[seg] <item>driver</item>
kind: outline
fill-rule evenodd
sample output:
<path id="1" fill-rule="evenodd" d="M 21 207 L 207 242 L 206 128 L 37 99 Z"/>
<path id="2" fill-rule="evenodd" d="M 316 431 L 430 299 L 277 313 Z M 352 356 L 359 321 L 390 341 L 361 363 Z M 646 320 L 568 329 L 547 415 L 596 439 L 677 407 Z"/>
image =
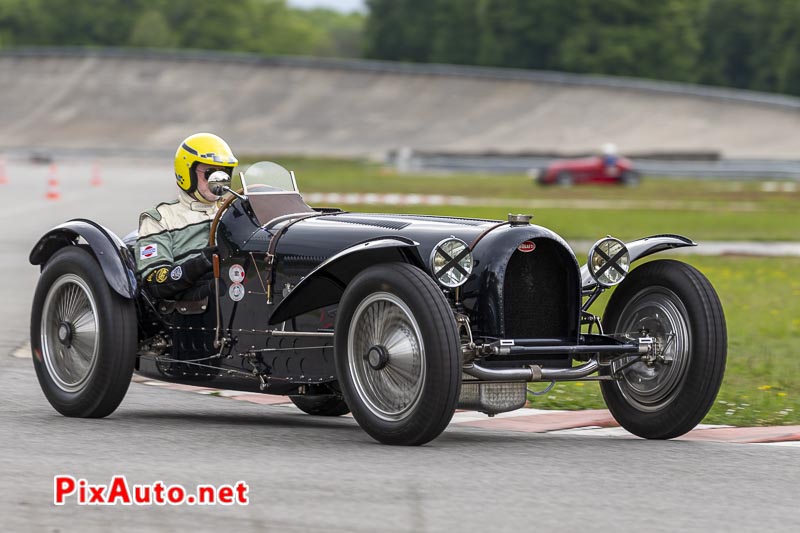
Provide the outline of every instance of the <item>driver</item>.
<path id="1" fill-rule="evenodd" d="M 211 192 L 208 185 L 208 177 L 214 172 L 220 170 L 231 175 L 238 162 L 227 143 L 218 136 L 208 133 L 197 133 L 186 138 L 179 146 L 175 154 L 174 167 L 179 193 L 176 200 L 159 204 L 154 208 L 141 213 L 135 251 L 137 273 L 141 278 L 148 293 L 158 299 L 191 301 L 200 300 L 211 294 L 213 288 L 212 271 L 212 257 L 217 248 L 208 246 L 210 225 L 218 209 L 218 197 Z"/>
<path id="2" fill-rule="evenodd" d="M 612 143 L 605 143 L 602 148 L 602 155 L 603 163 L 607 170 L 613 169 L 616 165 L 619 158 L 618 151 L 616 145 Z"/>

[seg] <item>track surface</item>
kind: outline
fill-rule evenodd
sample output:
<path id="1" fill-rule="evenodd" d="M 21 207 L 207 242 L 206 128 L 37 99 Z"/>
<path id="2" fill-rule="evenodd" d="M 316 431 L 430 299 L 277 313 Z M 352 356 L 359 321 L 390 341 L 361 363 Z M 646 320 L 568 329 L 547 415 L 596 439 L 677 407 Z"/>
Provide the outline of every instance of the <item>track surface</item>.
<path id="1" fill-rule="evenodd" d="M 267 62 L 237 56 L 193 57 L 127 52 L 127 56 L 98 50 L 64 56 L 20 57 L 11 52 L 0 56 L 0 71 L 14 74 L 0 77 L 0 148 L 50 147 L 80 149 L 154 150 L 167 153 L 163 148 L 196 131 L 210 130 L 223 136 L 242 153 L 278 153 L 382 156 L 403 146 L 430 151 L 517 151 L 594 152 L 605 142 L 615 142 L 624 153 L 717 151 L 726 157 L 796 159 L 800 149 L 800 119 L 797 112 L 800 99 L 725 90 L 708 91 L 718 96 L 712 97 L 642 89 L 643 80 L 615 80 L 621 86 L 603 86 L 591 77 L 565 76 L 526 77 L 526 73 L 496 69 L 460 69 L 402 64 L 316 62 L 301 59 Z M 745 100 L 746 96 L 785 102 L 769 106 Z"/>
<path id="2" fill-rule="evenodd" d="M 7 205 L 0 217 L 4 230 L 0 258 L 0 391 L 0 512 L 4 530 L 87 531 L 190 530 L 199 531 L 518 531 L 522 529 L 620 531 L 797 531 L 800 519 L 795 499 L 800 466 L 797 448 L 679 441 L 661 442 L 575 434 L 534 434 L 453 425 L 431 445 L 415 449 L 380 446 L 369 439 L 350 418 L 318 419 L 279 406 L 259 405 L 134 383 L 120 409 L 106 420 L 65 419 L 52 410 L 39 390 L 30 361 L 6 356 L 26 337 L 29 306 L 37 271 L 26 262 L 33 240 L 51 226 L 73 216 L 92 218 L 123 234 L 134 226 L 138 211 L 172 194 L 169 166 L 149 167 L 135 161 L 128 167 L 118 167 L 100 188 L 89 187 L 90 167 L 62 165 L 62 200 L 46 203 L 42 183 L 18 176 L 2 188 Z M 131 483 L 232 483 L 241 479 L 249 483 L 251 504 L 246 507 L 53 507 L 53 475 L 68 474 L 105 484 L 113 474 L 125 474 Z M 46 167 L 30 170 L 46 174 Z"/>

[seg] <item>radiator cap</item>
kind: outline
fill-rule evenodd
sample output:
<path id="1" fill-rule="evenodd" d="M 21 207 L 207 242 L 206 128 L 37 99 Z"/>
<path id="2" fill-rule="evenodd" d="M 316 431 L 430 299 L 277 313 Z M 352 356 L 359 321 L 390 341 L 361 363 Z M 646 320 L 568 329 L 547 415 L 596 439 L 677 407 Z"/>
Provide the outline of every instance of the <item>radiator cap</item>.
<path id="1" fill-rule="evenodd" d="M 516 226 L 529 225 L 530 221 L 533 217 L 533 215 L 525 214 L 514 214 L 508 213 L 508 221 L 511 226 Z"/>

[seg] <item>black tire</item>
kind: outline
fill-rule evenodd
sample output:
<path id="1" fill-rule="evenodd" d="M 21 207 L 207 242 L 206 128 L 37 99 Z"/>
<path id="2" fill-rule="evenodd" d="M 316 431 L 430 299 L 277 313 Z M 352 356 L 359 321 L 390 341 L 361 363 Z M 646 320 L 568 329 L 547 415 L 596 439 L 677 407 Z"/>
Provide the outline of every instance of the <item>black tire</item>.
<path id="1" fill-rule="evenodd" d="M 126 394 L 134 367 L 137 341 L 137 322 L 134 302 L 123 298 L 110 288 L 98 263 L 89 252 L 77 246 L 68 246 L 57 252 L 46 265 L 37 284 L 33 301 L 30 332 L 34 366 L 41 387 L 50 404 L 61 414 L 72 417 L 99 418 L 111 414 L 118 406 Z M 66 307 L 58 308 L 58 302 L 75 301 L 72 313 Z M 47 319 L 43 321 L 43 313 L 47 313 Z"/>
<path id="2" fill-rule="evenodd" d="M 335 363 L 344 398 L 357 422 L 372 437 L 382 443 L 397 445 L 422 445 L 437 437 L 446 427 L 454 414 L 460 392 L 461 378 L 460 340 L 453 313 L 440 289 L 426 273 L 416 267 L 403 263 L 386 263 L 371 267 L 358 274 L 347 287 L 339 304 L 335 327 Z"/>
<path id="3" fill-rule="evenodd" d="M 648 365 L 640 360 L 623 370 L 623 380 L 601 382 L 601 389 L 607 406 L 620 425 L 635 435 L 650 439 L 669 439 L 685 434 L 696 426 L 710 410 L 721 385 L 726 364 L 727 342 L 726 324 L 721 304 L 715 290 L 705 276 L 692 266 L 674 260 L 659 260 L 647 263 L 633 270 L 612 295 L 603 318 L 604 330 L 609 333 L 644 327 L 660 342 L 664 354 L 672 360 L 668 363 L 660 361 Z M 624 360 L 614 365 L 617 369 L 628 361 Z"/>
<path id="4" fill-rule="evenodd" d="M 350 411 L 345 401 L 340 397 L 336 395 L 302 396 L 298 395 L 292 395 L 288 397 L 300 410 L 310 415 L 319 416 L 340 416 L 348 414 Z"/>
<path id="5" fill-rule="evenodd" d="M 574 177 L 571 173 L 566 171 L 562 171 L 557 174 L 555 180 L 555 184 L 564 187 L 569 187 L 573 185 L 575 181 Z"/>
<path id="6" fill-rule="evenodd" d="M 620 177 L 620 183 L 626 186 L 638 186 L 641 181 L 641 177 L 639 173 L 631 170 L 626 170 L 628 171 L 624 171 Z"/>

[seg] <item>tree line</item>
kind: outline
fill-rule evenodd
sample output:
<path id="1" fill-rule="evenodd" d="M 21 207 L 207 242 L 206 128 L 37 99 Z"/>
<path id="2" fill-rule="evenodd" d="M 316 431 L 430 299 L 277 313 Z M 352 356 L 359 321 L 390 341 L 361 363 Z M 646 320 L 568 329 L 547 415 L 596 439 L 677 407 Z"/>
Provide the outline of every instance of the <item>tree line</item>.
<path id="1" fill-rule="evenodd" d="M 511 67 L 626 76 L 716 85 L 800 95 L 800 0 L 366 0 L 370 12 L 365 29 L 366 57 L 394 60 Z"/>
<path id="2" fill-rule="evenodd" d="M 279 0 L 0 0 L 0 47 L 34 46 L 121 46 L 157 48 L 187 48 L 277 54 L 296 54 L 525 68 L 638 77 L 743 88 L 800 95 L 800 0 L 366 0 L 368 13 L 341 13 L 326 9 L 298 10 Z"/>
<path id="3" fill-rule="evenodd" d="M 39 46 L 96 46 L 203 49 L 278 54 L 325 55 L 359 57 L 364 49 L 363 36 L 364 14 L 345 14 L 326 9 L 303 10 L 290 8 L 283 0 L 0 0 L 0 47 Z"/>

